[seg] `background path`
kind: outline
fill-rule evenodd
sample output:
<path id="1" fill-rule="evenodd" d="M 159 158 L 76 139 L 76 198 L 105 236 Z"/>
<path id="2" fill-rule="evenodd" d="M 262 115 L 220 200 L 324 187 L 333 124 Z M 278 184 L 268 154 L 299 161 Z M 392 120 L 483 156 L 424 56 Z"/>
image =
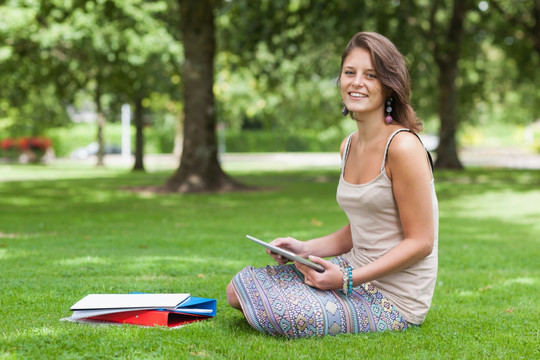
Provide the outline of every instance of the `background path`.
<path id="1" fill-rule="evenodd" d="M 340 165 L 340 158 L 338 153 L 298 153 L 229 153 L 221 154 L 220 158 L 225 170 L 231 171 L 286 170 L 300 170 L 316 168 L 339 169 Z M 461 160 L 464 166 L 473 166 L 497 168 L 528 169 L 540 169 L 540 155 L 520 148 L 475 148 L 463 148 L 459 154 Z M 144 163 L 145 167 L 148 171 L 173 170 L 179 166 L 179 158 L 169 154 L 150 154 L 145 156 Z M 126 158 L 119 155 L 105 155 L 105 166 L 125 167 L 129 168 L 133 166 L 133 157 Z M 60 158 L 52 161 L 56 162 L 71 162 L 96 164 L 96 157 L 90 157 L 84 160 L 77 160 Z"/>

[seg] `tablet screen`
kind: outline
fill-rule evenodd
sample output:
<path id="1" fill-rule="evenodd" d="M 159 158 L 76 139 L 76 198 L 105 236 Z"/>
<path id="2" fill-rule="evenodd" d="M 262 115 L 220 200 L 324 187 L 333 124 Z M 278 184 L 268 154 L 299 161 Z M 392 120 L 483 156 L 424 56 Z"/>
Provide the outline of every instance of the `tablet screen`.
<path id="1" fill-rule="evenodd" d="M 314 263 L 300 256 L 288 251 L 272 245 L 247 234 L 246 237 L 255 242 L 269 249 L 273 252 L 277 254 L 281 255 L 292 261 L 297 261 L 314 269 L 320 272 L 324 272 L 325 268 L 322 265 Z"/>

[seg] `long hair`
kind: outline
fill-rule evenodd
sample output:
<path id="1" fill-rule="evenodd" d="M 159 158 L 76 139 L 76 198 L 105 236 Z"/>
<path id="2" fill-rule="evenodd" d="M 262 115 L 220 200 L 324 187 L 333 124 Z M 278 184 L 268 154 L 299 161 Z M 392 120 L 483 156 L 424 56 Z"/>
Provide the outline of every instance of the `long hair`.
<path id="1" fill-rule="evenodd" d="M 352 37 L 345 49 L 342 55 L 341 66 L 342 71 L 344 61 L 352 50 L 356 48 L 363 48 L 370 52 L 375 69 L 376 74 L 383 87 L 383 95 L 387 98 L 392 98 L 392 114 L 393 120 L 401 124 L 405 127 L 416 133 L 422 131 L 422 125 L 410 103 L 411 82 L 406 60 L 402 54 L 392 42 L 382 35 L 372 32 L 359 32 Z"/>

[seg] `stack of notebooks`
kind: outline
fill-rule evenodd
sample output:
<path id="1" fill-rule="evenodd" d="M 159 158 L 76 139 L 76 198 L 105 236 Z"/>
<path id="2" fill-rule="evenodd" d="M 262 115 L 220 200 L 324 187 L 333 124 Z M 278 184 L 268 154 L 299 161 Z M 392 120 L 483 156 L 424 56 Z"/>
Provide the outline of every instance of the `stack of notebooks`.
<path id="1" fill-rule="evenodd" d="M 120 323 L 144 326 L 155 326 L 178 327 L 188 323 L 204 320 L 216 316 L 216 307 L 217 303 L 215 299 L 192 297 L 188 294 L 159 294 L 134 293 L 130 294 L 92 294 L 88 295 L 73 305 L 70 310 L 74 312 L 72 316 L 60 320 L 67 321 L 89 323 L 119 324 Z"/>

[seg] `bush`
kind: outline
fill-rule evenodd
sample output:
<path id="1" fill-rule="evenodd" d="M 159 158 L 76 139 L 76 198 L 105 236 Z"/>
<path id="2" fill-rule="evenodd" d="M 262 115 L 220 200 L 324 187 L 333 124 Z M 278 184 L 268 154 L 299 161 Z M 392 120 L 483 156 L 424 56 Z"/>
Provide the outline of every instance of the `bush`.
<path id="1" fill-rule="evenodd" d="M 226 133 L 226 152 L 334 152 L 339 150 L 340 143 L 346 135 L 344 132 L 338 129 L 329 129 L 322 132 L 318 132 L 311 130 L 296 134 L 288 134 L 275 131 L 253 130 L 246 130 L 236 133 Z"/>
<path id="2" fill-rule="evenodd" d="M 307 130 L 300 133 L 289 133 L 267 130 L 246 130 L 239 132 L 227 132 L 225 136 L 225 152 L 338 152 L 341 141 L 349 132 L 338 128 L 330 128 L 323 131 Z M 96 141 L 97 128 L 95 124 L 74 124 L 69 127 L 51 129 L 46 133 L 53 142 L 56 156 L 61 157 L 69 156 L 75 149 L 86 146 L 91 143 Z M 145 142 L 145 153 L 172 153 L 174 146 L 175 131 L 165 127 L 152 126 L 144 129 Z M 121 147 L 121 123 L 108 123 L 104 129 L 105 145 Z M 134 152 L 135 129 L 131 128 L 131 148 Z"/>
<path id="3" fill-rule="evenodd" d="M 49 138 L 40 136 L 32 136 L 34 137 L 8 138 L 2 139 L 0 148 L 2 156 L 12 161 L 17 161 L 21 159 L 21 156 L 25 156 L 27 161 L 36 163 L 40 162 L 47 151 L 52 146 L 52 142 Z"/>
<path id="4" fill-rule="evenodd" d="M 97 127 L 95 124 L 81 123 L 66 127 L 49 129 L 46 134 L 53 140 L 55 153 L 56 157 L 62 157 L 69 156 L 71 152 L 78 148 L 86 146 L 91 143 L 96 141 L 97 135 Z M 121 145 L 121 130 L 119 125 L 115 124 L 107 124 L 104 131 L 105 140 L 105 144 L 110 145 Z"/>
<path id="5" fill-rule="evenodd" d="M 97 124 L 85 123 L 75 124 L 68 127 L 49 129 L 47 135 L 53 140 L 55 153 L 59 157 L 65 157 L 70 155 L 75 149 L 86 146 L 91 143 L 96 141 L 97 135 Z M 144 129 L 145 141 L 145 153 L 171 153 L 173 150 L 175 133 L 172 131 L 166 131 L 152 127 L 149 127 Z M 107 146 L 112 146 L 121 147 L 121 137 L 122 131 L 120 123 L 108 123 L 104 129 L 104 141 Z M 131 128 L 131 148 L 133 153 L 135 146 L 135 127 Z"/>

